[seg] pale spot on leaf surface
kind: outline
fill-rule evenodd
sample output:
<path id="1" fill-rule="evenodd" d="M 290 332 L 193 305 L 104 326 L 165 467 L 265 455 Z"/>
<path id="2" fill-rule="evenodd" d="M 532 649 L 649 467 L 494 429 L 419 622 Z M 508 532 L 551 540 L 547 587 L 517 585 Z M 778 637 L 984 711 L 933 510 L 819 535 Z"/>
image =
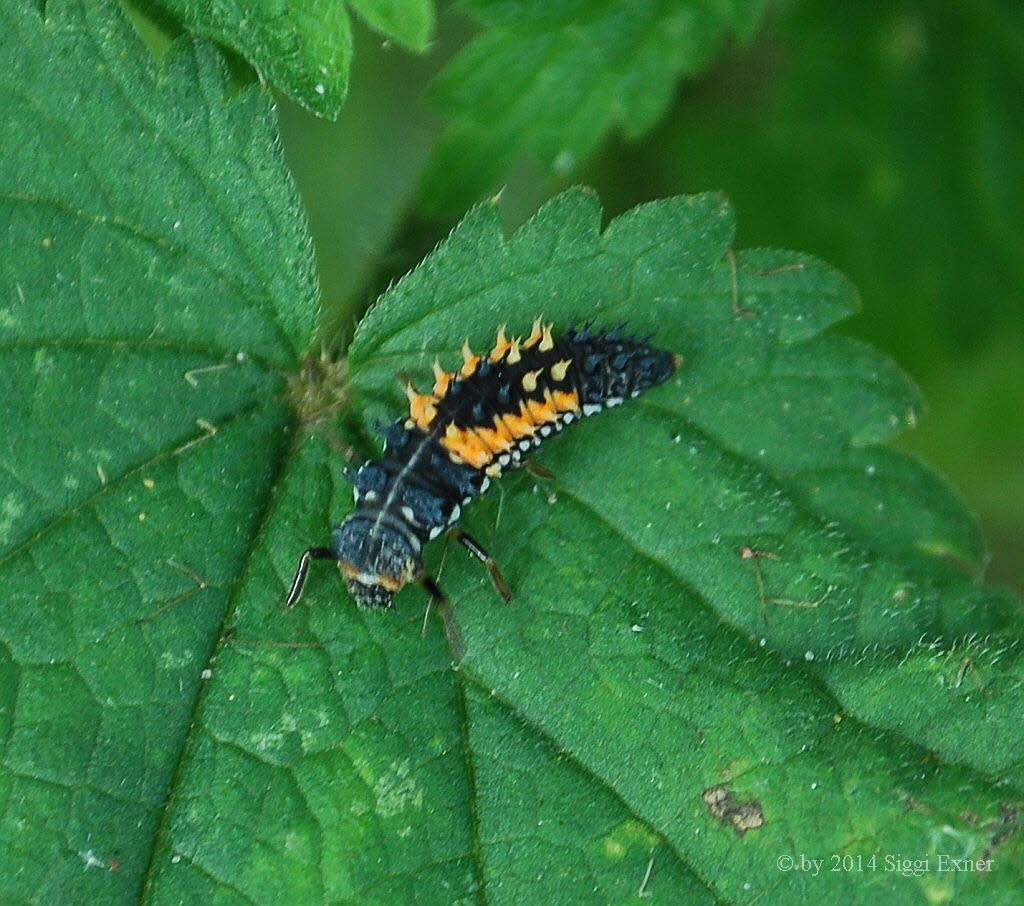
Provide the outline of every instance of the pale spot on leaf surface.
<path id="1" fill-rule="evenodd" d="M 391 817 L 409 808 L 421 808 L 423 803 L 423 793 L 412 774 L 409 759 L 391 762 L 386 772 L 375 782 L 373 791 L 376 801 L 376 810 L 383 817 Z"/>

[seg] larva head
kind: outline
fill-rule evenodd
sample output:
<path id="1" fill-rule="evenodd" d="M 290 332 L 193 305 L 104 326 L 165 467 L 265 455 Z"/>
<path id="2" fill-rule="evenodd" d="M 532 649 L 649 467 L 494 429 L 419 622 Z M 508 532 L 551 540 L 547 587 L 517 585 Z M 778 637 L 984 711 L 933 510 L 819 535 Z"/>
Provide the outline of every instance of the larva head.
<path id="1" fill-rule="evenodd" d="M 395 593 L 418 576 L 422 569 L 419 542 L 404 525 L 382 513 L 361 511 L 351 515 L 332 532 L 331 547 L 345 577 L 348 589 L 360 607 L 390 607 Z"/>

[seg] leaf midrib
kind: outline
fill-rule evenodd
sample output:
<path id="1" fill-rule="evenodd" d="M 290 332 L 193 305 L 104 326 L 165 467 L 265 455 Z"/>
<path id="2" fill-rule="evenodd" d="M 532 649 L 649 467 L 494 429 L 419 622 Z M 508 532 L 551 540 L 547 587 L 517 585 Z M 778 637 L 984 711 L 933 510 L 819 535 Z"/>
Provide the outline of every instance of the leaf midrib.
<path id="1" fill-rule="evenodd" d="M 268 491 L 263 501 L 237 575 L 233 581 L 221 617 L 211 638 L 203 663 L 205 669 L 210 668 L 226 643 L 226 631 L 237 612 L 238 600 L 254 560 L 253 554 L 264 537 L 269 522 L 275 510 L 278 496 L 284 491 L 280 479 L 305 439 L 304 433 L 297 431 L 294 422 L 287 429 L 290 433 L 289 445 L 272 464 Z M 199 684 L 189 712 L 186 730 L 166 790 L 145 868 L 141 876 L 139 902 L 143 906 L 150 902 L 159 856 L 168 837 L 172 810 L 177 798 L 190 752 L 198 737 L 196 730 L 202 710 L 213 687 L 211 683 Z"/>

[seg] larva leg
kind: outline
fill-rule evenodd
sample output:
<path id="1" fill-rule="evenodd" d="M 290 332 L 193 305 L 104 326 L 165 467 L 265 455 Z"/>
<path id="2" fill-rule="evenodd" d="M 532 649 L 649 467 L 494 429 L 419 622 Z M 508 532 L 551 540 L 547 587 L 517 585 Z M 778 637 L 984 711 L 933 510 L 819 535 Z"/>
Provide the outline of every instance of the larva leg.
<path id="1" fill-rule="evenodd" d="M 460 529 L 454 528 L 448 532 L 452 537 L 466 548 L 472 555 L 485 564 L 496 589 L 505 602 L 511 601 L 512 595 L 508 585 L 495 561 L 479 543 L 469 535 Z"/>
<path id="2" fill-rule="evenodd" d="M 525 470 L 538 478 L 549 481 L 554 481 L 556 477 L 552 471 L 540 465 L 531 459 L 527 459 L 524 464 Z"/>
<path id="3" fill-rule="evenodd" d="M 426 590 L 435 604 L 442 619 L 444 629 L 452 654 L 452 662 L 455 667 L 459 666 L 465 654 L 465 650 L 460 631 L 449 602 L 437 582 L 424 572 L 416 581 Z"/>
<path id="4" fill-rule="evenodd" d="M 324 547 L 314 547 L 306 550 L 301 557 L 289 592 L 281 606 L 286 609 L 292 608 L 300 599 L 307 576 L 311 559 L 335 559 L 331 549 Z"/>

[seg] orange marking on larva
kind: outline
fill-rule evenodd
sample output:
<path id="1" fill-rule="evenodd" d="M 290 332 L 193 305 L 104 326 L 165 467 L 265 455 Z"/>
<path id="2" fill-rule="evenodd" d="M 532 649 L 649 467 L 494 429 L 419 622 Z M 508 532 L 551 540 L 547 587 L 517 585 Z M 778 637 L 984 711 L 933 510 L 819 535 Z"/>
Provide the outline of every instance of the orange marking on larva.
<path id="1" fill-rule="evenodd" d="M 538 317 L 533 323 L 530 334 L 523 343 L 524 348 L 530 348 L 542 339 L 543 334 L 541 324 L 542 319 Z"/>
<path id="2" fill-rule="evenodd" d="M 526 401 L 530 417 L 535 424 L 539 425 L 556 421 L 558 417 L 554 405 L 546 401 L 542 402 L 530 399 Z"/>
<path id="3" fill-rule="evenodd" d="M 440 399 L 444 397 L 447 393 L 451 383 L 455 376 L 454 373 L 445 372 L 440 365 L 439 361 L 435 358 L 433 365 L 433 371 L 435 378 L 435 382 L 433 390 L 433 394 Z"/>
<path id="4" fill-rule="evenodd" d="M 537 389 L 537 379 L 542 372 L 543 369 L 536 370 L 527 372 L 522 378 L 522 386 L 525 391 L 531 393 Z"/>
<path id="5" fill-rule="evenodd" d="M 497 478 L 501 476 L 502 470 L 500 463 L 494 462 L 485 469 L 486 475 L 492 478 Z"/>
<path id="6" fill-rule="evenodd" d="M 489 360 L 493 363 L 500 361 L 508 350 L 512 347 L 506 338 L 505 329 L 506 325 L 503 324 L 498 327 L 495 345 L 489 356 Z"/>
<path id="7" fill-rule="evenodd" d="M 464 362 L 459 374 L 461 377 L 466 378 L 472 376 L 475 372 L 481 357 L 475 355 L 470 348 L 467 340 L 463 343 L 462 352 Z"/>
<path id="8" fill-rule="evenodd" d="M 437 401 L 433 396 L 421 395 L 412 403 L 410 413 L 412 419 L 421 430 L 427 430 L 437 414 L 437 410 L 435 404 Z"/>
<path id="9" fill-rule="evenodd" d="M 530 419 L 529 414 L 525 407 L 525 404 L 521 404 L 520 413 L 503 413 L 502 420 L 515 440 L 521 439 L 525 437 L 532 437 L 536 432 L 536 428 Z"/>
<path id="10" fill-rule="evenodd" d="M 572 411 L 577 413 L 580 409 L 578 397 L 575 391 L 567 392 L 555 390 L 552 396 L 553 402 L 557 411 L 562 412 Z"/>
<path id="11" fill-rule="evenodd" d="M 410 417 L 418 428 L 425 431 L 429 426 L 437 413 L 436 404 L 439 400 L 433 396 L 420 394 L 410 383 L 405 383 L 404 389 L 410 403 Z"/>
<path id="12" fill-rule="evenodd" d="M 503 434 L 492 428 L 481 427 L 477 427 L 473 429 L 477 435 L 492 454 L 496 454 L 506 452 L 511 445 L 511 440 L 506 438 Z"/>
<path id="13" fill-rule="evenodd" d="M 396 592 L 406 585 L 412 579 L 411 575 L 404 574 L 396 576 L 391 576 L 383 574 L 377 574 L 372 577 L 376 580 L 373 584 L 379 585 L 390 591 Z M 346 562 L 342 562 L 340 566 L 342 574 L 348 579 L 353 580 L 358 580 L 362 574 L 360 570 L 356 565 Z"/>
<path id="14" fill-rule="evenodd" d="M 510 446 L 519 438 L 513 434 L 510 427 L 501 415 L 496 414 L 493 418 L 493 430 L 497 433 L 500 438 Z"/>
<path id="15" fill-rule="evenodd" d="M 554 381 L 559 382 L 563 381 L 565 378 L 569 367 L 572 361 L 571 359 L 564 359 L 556 363 L 551 368 L 551 374 Z"/>
<path id="16" fill-rule="evenodd" d="M 449 424 L 442 442 L 443 446 L 451 452 L 456 454 L 465 462 L 474 468 L 481 468 L 490 462 L 494 455 L 474 429 L 463 429 L 453 424 Z"/>

